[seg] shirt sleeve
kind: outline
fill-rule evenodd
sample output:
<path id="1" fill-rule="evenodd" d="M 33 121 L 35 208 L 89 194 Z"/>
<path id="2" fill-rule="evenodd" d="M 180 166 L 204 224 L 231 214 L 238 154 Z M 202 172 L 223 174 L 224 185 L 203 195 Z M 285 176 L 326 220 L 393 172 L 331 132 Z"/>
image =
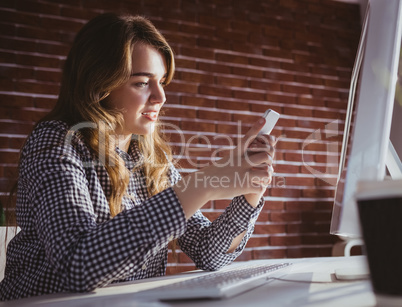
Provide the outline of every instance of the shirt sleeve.
<path id="1" fill-rule="evenodd" d="M 45 160 L 46 167 L 42 167 L 43 171 L 36 185 L 33 200 L 33 211 L 36 231 L 45 249 L 46 256 L 50 264 L 64 282 L 67 291 L 89 291 L 107 284 L 114 280 L 135 273 L 147 259 L 155 254 L 171 240 L 183 234 L 186 228 L 185 216 L 178 199 L 171 188 L 164 191 L 148 199 L 140 206 L 124 211 L 108 221 L 100 224 L 96 222 L 96 217 L 90 195 L 89 184 L 83 167 L 77 159 L 66 156 L 60 159 L 55 158 Z M 103 192 L 99 187 L 98 191 L 100 200 Z M 97 189 L 92 185 L 91 190 Z"/>
<path id="2" fill-rule="evenodd" d="M 233 199 L 230 204 L 220 216 L 211 223 L 199 209 L 187 222 L 187 231 L 179 238 L 178 243 L 180 247 L 194 262 L 199 269 L 210 270 L 216 270 L 228 264 L 237 258 L 244 249 L 247 242 L 254 230 L 254 225 L 262 209 L 264 202 L 262 197 L 256 208 L 252 207 L 247 201 L 244 196 L 238 196 Z M 246 230 L 247 231 L 239 245 L 233 253 L 227 253 L 228 250 L 234 238 Z"/>

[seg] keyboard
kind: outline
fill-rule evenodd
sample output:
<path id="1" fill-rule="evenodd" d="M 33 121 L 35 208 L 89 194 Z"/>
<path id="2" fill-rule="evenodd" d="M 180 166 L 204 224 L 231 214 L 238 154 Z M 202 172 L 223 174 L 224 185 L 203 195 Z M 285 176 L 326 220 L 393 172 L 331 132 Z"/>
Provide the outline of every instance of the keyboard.
<path id="1" fill-rule="evenodd" d="M 160 300 L 207 299 L 221 299 L 231 297 L 260 286 L 267 282 L 267 277 L 273 272 L 288 267 L 292 263 L 280 263 L 276 264 L 269 264 L 243 265 L 225 270 L 213 272 L 206 272 L 199 276 L 170 284 L 161 286 L 135 293 L 141 296 L 156 298 Z"/>

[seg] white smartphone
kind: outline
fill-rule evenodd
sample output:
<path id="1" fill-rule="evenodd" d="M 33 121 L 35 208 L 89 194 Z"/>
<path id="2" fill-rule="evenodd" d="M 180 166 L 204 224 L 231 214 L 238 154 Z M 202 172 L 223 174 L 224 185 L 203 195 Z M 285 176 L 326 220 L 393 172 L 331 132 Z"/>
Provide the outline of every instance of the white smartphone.
<path id="1" fill-rule="evenodd" d="M 280 116 L 280 114 L 270 109 L 269 109 L 264 113 L 263 117 L 264 117 L 266 121 L 264 126 L 259 133 L 260 134 L 270 134 L 272 130 L 277 122 Z"/>

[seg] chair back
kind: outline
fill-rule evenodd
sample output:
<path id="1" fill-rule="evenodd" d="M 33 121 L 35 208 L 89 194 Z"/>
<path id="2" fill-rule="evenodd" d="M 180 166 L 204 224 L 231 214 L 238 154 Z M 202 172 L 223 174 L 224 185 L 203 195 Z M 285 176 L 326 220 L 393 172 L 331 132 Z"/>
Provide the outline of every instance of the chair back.
<path id="1" fill-rule="evenodd" d="M 20 231 L 20 227 L 11 226 L 9 227 L 3 226 L 1 227 L 0 228 L 0 281 L 3 280 L 4 276 L 4 272 L 6 263 L 6 248 L 11 239 Z"/>

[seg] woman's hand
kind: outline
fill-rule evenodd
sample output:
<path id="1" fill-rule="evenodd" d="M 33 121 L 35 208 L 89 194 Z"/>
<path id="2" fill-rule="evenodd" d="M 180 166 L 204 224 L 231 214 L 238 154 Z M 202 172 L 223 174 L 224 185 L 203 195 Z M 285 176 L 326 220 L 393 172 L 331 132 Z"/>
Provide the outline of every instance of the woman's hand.
<path id="1" fill-rule="evenodd" d="M 269 156 L 269 160 L 264 164 L 260 166 L 256 166 L 256 168 L 267 170 L 269 174 L 269 176 L 258 182 L 260 184 L 265 187 L 262 193 L 249 193 L 244 195 L 248 202 L 253 206 L 257 206 L 267 187 L 272 181 L 272 177 L 274 172 L 273 165 L 273 161 L 275 154 L 275 148 L 277 140 L 274 136 L 268 135 L 258 135 L 249 146 L 247 150 L 247 154 L 250 155 L 261 152 L 266 152 Z"/>
<path id="2" fill-rule="evenodd" d="M 272 164 L 274 153 L 274 148 L 275 142 L 274 138 L 267 136 L 257 136 L 266 121 L 262 118 L 255 123 L 241 140 L 238 146 L 222 159 L 206 167 L 185 177 L 173 187 L 182 205 L 187 218 L 191 217 L 197 210 L 210 200 L 230 198 L 244 194 L 250 204 L 256 206 L 258 201 L 265 191 L 267 185 L 271 182 L 273 173 Z"/>

